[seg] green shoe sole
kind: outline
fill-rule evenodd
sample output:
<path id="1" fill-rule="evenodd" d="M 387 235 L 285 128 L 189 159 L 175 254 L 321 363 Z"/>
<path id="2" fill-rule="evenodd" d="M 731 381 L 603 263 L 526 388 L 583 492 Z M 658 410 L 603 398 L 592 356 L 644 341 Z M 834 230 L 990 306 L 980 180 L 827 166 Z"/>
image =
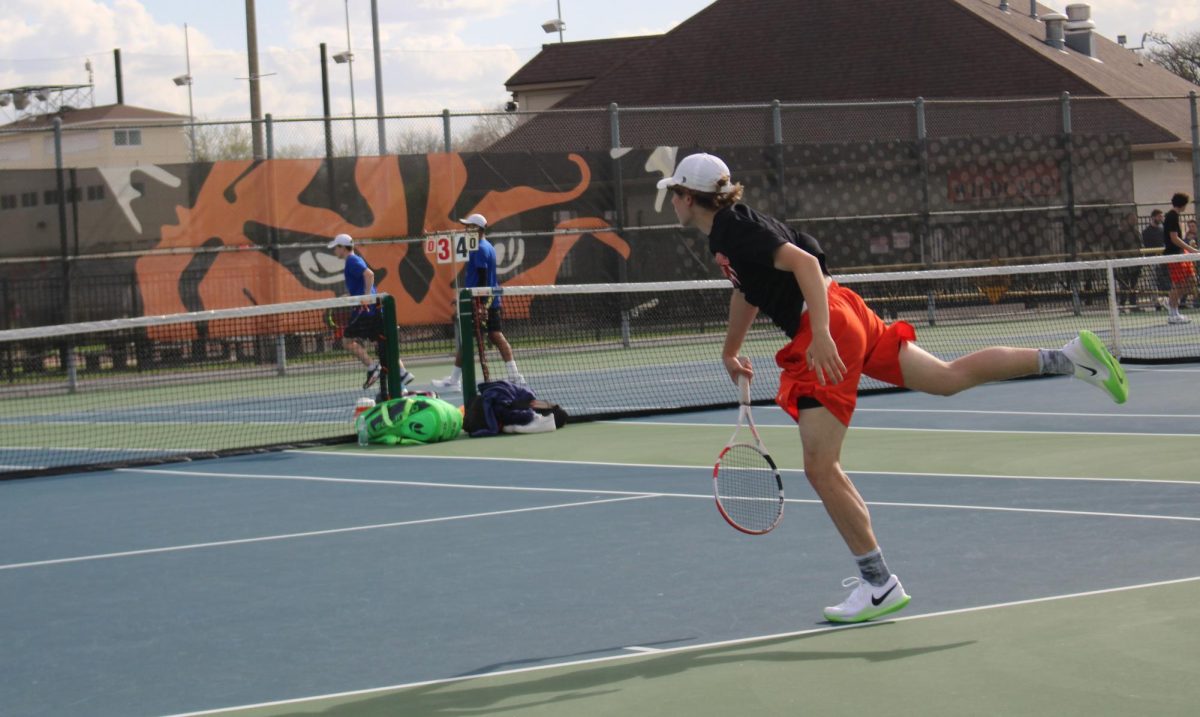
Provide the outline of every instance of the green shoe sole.
<path id="1" fill-rule="evenodd" d="M 1125 372 L 1115 357 L 1110 353 L 1105 345 L 1093 332 L 1085 330 L 1080 332 L 1081 344 L 1093 357 L 1105 364 L 1109 372 L 1109 378 L 1101 384 L 1117 404 L 1122 404 L 1127 401 L 1129 393 L 1129 387 Z"/>
<path id="2" fill-rule="evenodd" d="M 906 595 L 902 600 L 877 610 L 869 611 L 865 611 L 856 617 L 851 619 L 839 618 L 832 618 L 827 615 L 825 617 L 830 622 L 842 624 L 848 624 L 866 622 L 898 611 L 905 607 L 911 600 L 911 595 Z"/>

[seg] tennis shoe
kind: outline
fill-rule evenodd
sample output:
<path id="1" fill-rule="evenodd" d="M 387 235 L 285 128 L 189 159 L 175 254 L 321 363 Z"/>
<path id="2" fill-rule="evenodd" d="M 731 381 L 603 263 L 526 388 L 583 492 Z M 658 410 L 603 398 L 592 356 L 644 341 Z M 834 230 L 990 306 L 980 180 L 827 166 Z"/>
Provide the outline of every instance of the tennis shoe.
<path id="1" fill-rule="evenodd" d="M 461 380 L 455 380 L 448 376 L 443 379 L 435 379 L 431 382 L 436 388 L 456 392 L 461 392 L 462 389 Z"/>
<path id="2" fill-rule="evenodd" d="M 1126 403 L 1129 393 L 1129 385 L 1124 371 L 1117 360 L 1108 350 L 1102 341 L 1092 332 L 1085 330 L 1063 348 L 1063 352 L 1074 365 L 1074 376 L 1103 390 L 1118 404 Z"/>
<path id="3" fill-rule="evenodd" d="M 415 381 L 415 377 L 410 371 L 404 370 L 400 377 L 402 386 L 406 386 L 410 384 Z"/>
<path id="4" fill-rule="evenodd" d="M 1191 319 L 1181 314 L 1173 314 L 1168 316 L 1167 321 L 1168 324 L 1182 324 L 1191 323 Z"/>
<path id="5" fill-rule="evenodd" d="M 848 578 L 842 582 L 843 587 L 854 587 L 847 599 L 838 605 L 825 608 L 823 614 L 828 621 L 836 623 L 857 623 L 872 620 L 898 611 L 908 604 L 911 598 L 904 590 L 897 576 L 893 574 L 883 586 L 875 586 L 857 577 Z"/>
<path id="6" fill-rule="evenodd" d="M 379 363 L 375 363 L 371 367 L 367 369 L 365 382 L 363 384 L 362 388 L 365 389 L 369 388 L 377 382 L 381 373 L 381 367 Z"/>

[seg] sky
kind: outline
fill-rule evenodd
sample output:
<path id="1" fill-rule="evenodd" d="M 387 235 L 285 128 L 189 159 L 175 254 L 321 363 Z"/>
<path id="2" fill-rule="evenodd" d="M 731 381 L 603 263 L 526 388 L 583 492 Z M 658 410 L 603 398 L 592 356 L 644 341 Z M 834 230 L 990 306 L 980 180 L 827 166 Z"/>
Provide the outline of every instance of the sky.
<path id="1" fill-rule="evenodd" d="M 188 114 L 188 91 L 170 80 L 185 73 L 190 53 L 194 114 L 201 119 L 242 119 L 249 116 L 245 16 L 246 0 L 5 0 L 0 23 L 0 88 L 27 85 L 88 83 L 84 62 L 90 60 L 94 69 L 94 104 L 109 104 L 116 100 L 113 48 L 121 48 L 125 101 L 129 104 Z M 508 99 L 503 82 L 558 34 L 546 35 L 540 24 L 557 16 L 555 0 L 378 0 L 384 105 L 387 115 L 495 109 Z M 325 41 L 330 56 L 346 49 L 348 6 L 357 114 L 375 114 L 370 0 L 255 0 L 263 109 L 278 118 L 321 116 L 319 44 Z M 560 0 L 567 41 L 663 33 L 710 4 L 710 0 Z M 1146 31 L 1161 31 L 1172 37 L 1200 30 L 1200 3 L 1129 0 L 1095 0 L 1091 3 L 1098 32 L 1111 38 L 1124 33 L 1135 46 Z M 333 115 L 349 116 L 352 110 L 348 67 L 328 62 Z M 184 24 L 188 24 L 189 53 L 185 53 Z M 1010 0 L 1014 9 L 1028 6 L 1023 0 Z"/>

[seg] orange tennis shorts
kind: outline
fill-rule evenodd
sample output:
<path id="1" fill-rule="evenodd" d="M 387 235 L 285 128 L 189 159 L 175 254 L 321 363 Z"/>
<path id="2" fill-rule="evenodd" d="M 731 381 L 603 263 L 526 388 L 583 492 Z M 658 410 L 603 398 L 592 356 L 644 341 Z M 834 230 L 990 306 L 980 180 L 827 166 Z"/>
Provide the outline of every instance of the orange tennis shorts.
<path id="1" fill-rule="evenodd" d="M 777 353 L 776 361 L 782 372 L 776 401 L 794 420 L 798 420 L 798 402 L 802 397 L 815 399 L 845 425 L 849 424 L 856 405 L 858 385 L 863 374 L 876 379 L 899 386 L 904 386 L 899 360 L 901 344 L 916 340 L 915 329 L 909 324 L 900 320 L 888 326 L 868 307 L 857 293 L 832 281 L 828 290 L 830 317 L 830 331 L 846 369 L 843 380 L 836 384 L 821 385 L 806 359 L 806 352 L 813 340 L 808 311 L 802 315 L 799 329 L 792 341 Z"/>
<path id="2" fill-rule="evenodd" d="M 1172 284 L 1189 284 L 1196 275 L 1193 262 L 1181 262 L 1168 264 L 1169 275 Z"/>

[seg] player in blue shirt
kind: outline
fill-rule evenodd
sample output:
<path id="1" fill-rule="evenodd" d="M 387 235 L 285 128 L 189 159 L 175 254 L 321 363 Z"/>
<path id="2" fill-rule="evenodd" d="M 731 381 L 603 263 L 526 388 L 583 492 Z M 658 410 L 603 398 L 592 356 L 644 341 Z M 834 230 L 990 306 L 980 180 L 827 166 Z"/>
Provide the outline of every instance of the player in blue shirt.
<path id="1" fill-rule="evenodd" d="M 487 225 L 487 219 L 482 214 L 472 214 L 459 221 L 472 233 L 478 235 L 478 249 L 469 253 L 464 279 L 466 288 L 487 286 L 498 289 L 497 262 L 494 247 L 485 237 Z M 489 341 L 495 346 L 505 363 L 509 379 L 513 383 L 524 385 L 526 381 L 518 369 L 511 346 L 502 332 L 502 320 L 501 297 L 497 295 L 490 300 L 483 328 Z M 457 355 L 452 373 L 444 379 L 434 379 L 434 387 L 451 390 L 461 391 L 461 368 L 462 356 Z"/>
<path id="2" fill-rule="evenodd" d="M 348 295 L 363 296 L 362 305 L 353 309 L 349 320 L 343 331 L 343 345 L 367 367 L 367 376 L 362 388 L 368 388 L 377 382 L 384 370 L 380 362 L 383 358 L 385 335 L 381 308 L 369 297 L 377 293 L 374 284 L 374 274 L 361 255 L 355 253 L 352 238 L 346 234 L 339 234 L 326 246 L 339 258 L 345 260 L 344 277 Z M 414 381 L 414 376 L 406 370 L 401 360 L 399 365 L 402 386 Z M 378 360 L 371 360 L 363 343 L 366 339 L 375 342 Z M 386 399 L 386 381 L 381 386 L 380 397 Z"/>

